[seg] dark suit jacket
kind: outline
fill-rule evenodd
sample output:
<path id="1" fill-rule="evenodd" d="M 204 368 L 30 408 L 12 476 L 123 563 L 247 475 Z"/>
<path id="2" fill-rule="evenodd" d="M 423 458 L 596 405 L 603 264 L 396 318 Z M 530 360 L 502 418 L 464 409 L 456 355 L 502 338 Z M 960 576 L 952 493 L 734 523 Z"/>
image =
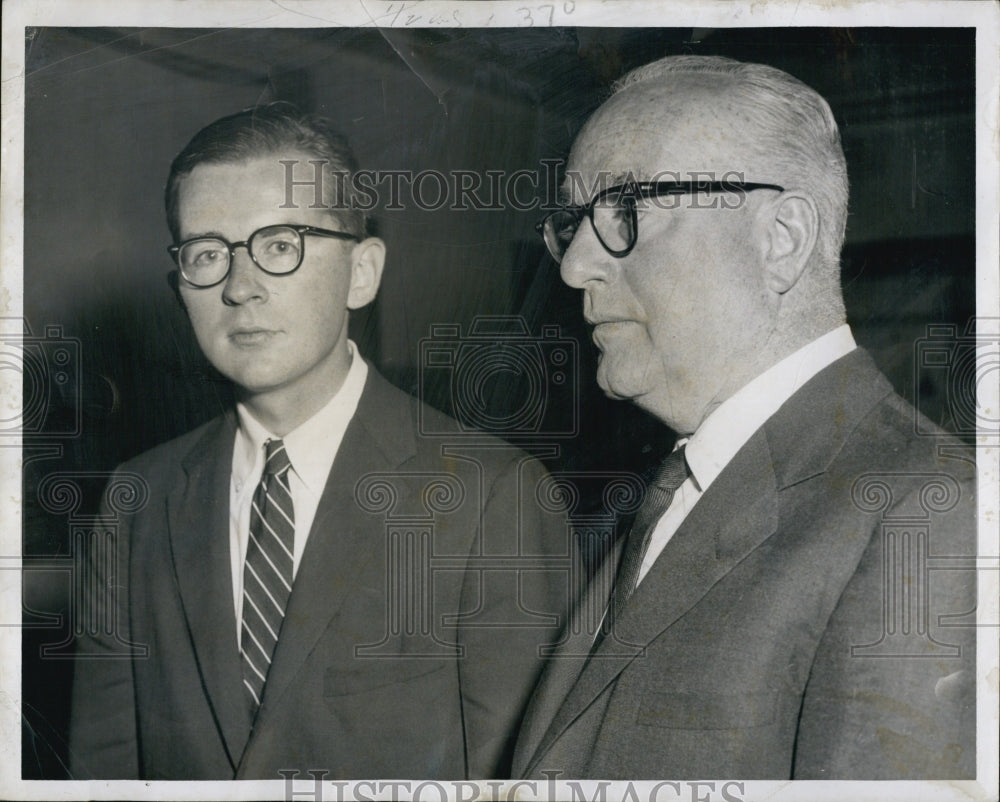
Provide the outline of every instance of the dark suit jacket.
<path id="1" fill-rule="evenodd" d="M 916 412 L 896 395 L 865 352 L 857 350 L 817 374 L 756 432 L 702 496 L 635 592 L 614 631 L 589 658 L 555 657 L 535 693 L 514 755 L 516 776 L 540 776 L 546 769 L 581 778 L 911 779 L 972 777 L 975 763 L 974 651 L 975 575 L 971 561 L 976 549 L 973 465 L 939 455 L 938 445 L 957 453 L 955 440 L 915 436 Z M 581 633 L 562 646 L 562 655 L 587 654 L 591 638 Z"/>
<path id="2" fill-rule="evenodd" d="M 327 770 L 326 779 L 372 777 L 464 778 L 508 775 L 515 730 L 541 668 L 537 645 L 555 638 L 566 603 L 565 559 L 567 538 L 563 517 L 538 508 L 533 490 L 543 473 L 539 463 L 494 438 L 477 451 L 462 437 L 421 437 L 418 431 L 418 404 L 370 369 L 364 392 L 338 452 L 300 565 L 256 720 L 252 722 L 241 680 L 230 569 L 228 505 L 235 418 L 227 415 L 124 464 L 119 475 L 137 477 L 148 490 L 146 504 L 119 522 L 117 572 L 106 570 L 94 554 L 100 599 L 115 587 L 119 622 L 114 633 L 99 625 L 79 640 L 71 717 L 70 758 L 73 777 L 171 779 L 280 779 L 279 769 Z M 425 407 L 424 418 L 434 432 L 458 432 L 452 421 Z M 125 641 L 140 651 L 133 659 L 120 659 Z M 460 445 L 444 456 L 441 444 Z"/>

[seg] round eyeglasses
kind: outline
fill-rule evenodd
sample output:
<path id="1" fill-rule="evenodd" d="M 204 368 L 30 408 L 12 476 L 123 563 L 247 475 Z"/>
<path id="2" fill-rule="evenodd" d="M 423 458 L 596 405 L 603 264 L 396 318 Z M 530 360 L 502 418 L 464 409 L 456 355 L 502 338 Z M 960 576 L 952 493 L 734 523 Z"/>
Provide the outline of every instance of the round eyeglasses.
<path id="1" fill-rule="evenodd" d="M 732 192 L 741 193 L 763 189 L 783 192 L 784 188 L 779 185 L 726 180 L 717 182 L 690 181 L 633 182 L 607 189 L 597 194 L 590 203 L 580 206 L 566 206 L 549 213 L 536 224 L 536 230 L 542 237 L 555 263 L 561 263 L 584 217 L 588 217 L 598 240 L 606 251 L 614 257 L 621 258 L 629 254 L 637 242 L 637 200 L 698 192 Z"/>
<path id="2" fill-rule="evenodd" d="M 252 233 L 246 241 L 231 243 L 220 237 L 197 237 L 168 247 L 168 251 L 173 257 L 184 280 L 193 287 L 206 288 L 219 284 L 228 277 L 236 247 L 246 247 L 253 262 L 263 271 L 272 275 L 287 275 L 298 269 L 304 259 L 304 234 L 349 240 L 360 241 L 359 237 L 349 233 L 304 225 L 281 224 L 264 227 Z"/>

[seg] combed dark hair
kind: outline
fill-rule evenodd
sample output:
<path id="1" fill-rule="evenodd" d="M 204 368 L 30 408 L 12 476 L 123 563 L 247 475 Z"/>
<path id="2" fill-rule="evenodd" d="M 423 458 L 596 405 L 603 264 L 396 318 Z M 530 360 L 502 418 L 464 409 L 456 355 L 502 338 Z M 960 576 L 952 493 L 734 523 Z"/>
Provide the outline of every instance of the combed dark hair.
<path id="1" fill-rule="evenodd" d="M 364 213 L 354 207 L 351 180 L 358 169 L 358 163 L 344 136 L 333 129 L 326 118 L 301 112 L 294 104 L 281 101 L 250 108 L 217 120 L 199 131 L 173 161 L 165 190 L 165 201 L 168 226 L 175 241 L 179 241 L 178 192 L 180 181 L 199 165 L 209 163 L 236 163 L 271 154 L 286 154 L 292 151 L 304 152 L 326 163 L 324 187 L 328 190 L 343 187 L 347 197 L 336 199 L 336 209 L 331 211 L 346 231 L 360 238 L 364 238 L 367 222 Z M 333 180 L 331 173 L 345 174 L 343 180 Z"/>

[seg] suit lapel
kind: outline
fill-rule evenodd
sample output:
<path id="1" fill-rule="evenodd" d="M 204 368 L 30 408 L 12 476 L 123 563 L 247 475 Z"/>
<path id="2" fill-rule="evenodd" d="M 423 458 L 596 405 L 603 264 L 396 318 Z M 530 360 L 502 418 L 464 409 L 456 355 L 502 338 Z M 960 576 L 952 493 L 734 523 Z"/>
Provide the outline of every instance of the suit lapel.
<path id="1" fill-rule="evenodd" d="M 635 515 L 635 511 L 618 517 L 615 528 L 619 534 L 609 552 L 597 567 L 589 581 L 578 596 L 570 601 L 569 612 L 570 619 L 565 629 L 563 640 L 555 646 L 529 702 L 516 743 L 512 769 L 515 776 L 522 776 L 522 769 L 535 753 L 541 740 L 580 673 L 587 662 L 595 640 L 594 621 L 600 627 L 609 604 L 615 578 Z M 660 466 L 658 461 L 642 473 L 643 486 L 647 486 Z M 582 554 L 576 564 L 583 570 Z"/>
<path id="2" fill-rule="evenodd" d="M 238 763 L 250 732 L 251 720 L 242 685 L 242 671 L 237 646 L 230 557 L 229 518 L 230 481 L 235 427 L 234 418 L 229 414 L 213 422 L 182 463 L 184 475 L 167 498 L 167 510 L 170 544 L 179 591 L 205 689 L 234 769 Z"/>
<path id="3" fill-rule="evenodd" d="M 587 623 L 599 619 L 607 608 L 616 571 L 627 537 L 619 537 L 612 550 L 602 562 L 579 598 L 574 600 L 570 609 L 571 618 L 566 628 L 564 640 L 557 645 L 532 696 L 516 746 L 513 766 L 514 776 L 521 776 L 524 765 L 535 753 L 548 728 L 587 662 L 594 640 L 594 635 Z"/>
<path id="4" fill-rule="evenodd" d="M 777 530 L 777 499 L 773 472 L 760 468 L 771 464 L 766 437 L 758 432 L 744 447 L 699 501 L 667 545 L 636 590 L 614 631 L 605 638 L 587 663 L 553 719 L 527 772 L 531 774 L 548 749 L 573 722 L 651 642 L 700 601 L 708 591 L 748 554 Z"/>
<path id="5" fill-rule="evenodd" d="M 365 567 L 380 549 L 382 532 L 372 526 L 370 514 L 361 509 L 355 500 L 354 488 L 364 474 L 395 469 L 415 453 L 415 438 L 410 399 L 386 382 L 369 364 L 369 374 L 357 410 L 346 431 L 321 498 L 292 592 L 266 684 L 258 721 L 266 720 L 267 711 L 276 706 L 324 632 L 331 626 L 346 598 L 353 593 Z"/>
<path id="6" fill-rule="evenodd" d="M 662 552 L 632 598 L 615 631 L 620 642 L 645 647 L 695 605 L 726 574 L 777 530 L 779 497 L 781 490 L 824 472 L 863 416 L 893 389 L 866 352 L 858 348 L 821 371 L 801 388 L 753 435 L 706 492 Z M 556 713 L 524 775 L 530 775 L 556 740 L 597 698 L 629 664 L 635 656 L 603 656 L 613 650 L 608 637 L 585 667 Z"/>

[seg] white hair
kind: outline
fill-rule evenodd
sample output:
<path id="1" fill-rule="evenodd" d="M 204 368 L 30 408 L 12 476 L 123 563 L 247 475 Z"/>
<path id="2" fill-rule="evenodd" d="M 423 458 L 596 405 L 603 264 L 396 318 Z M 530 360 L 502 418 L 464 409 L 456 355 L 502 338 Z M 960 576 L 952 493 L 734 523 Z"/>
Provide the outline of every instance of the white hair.
<path id="1" fill-rule="evenodd" d="M 822 271 L 839 284 L 839 261 L 846 228 L 848 193 L 847 171 L 838 128 L 828 104 L 816 91 L 792 76 L 773 67 L 714 56 L 679 55 L 664 58 L 633 70 L 612 86 L 612 94 L 649 82 L 665 83 L 673 75 L 694 73 L 720 76 L 720 88 L 727 88 L 746 116 L 745 123 L 750 129 L 745 143 L 754 156 L 775 173 L 771 175 L 756 176 L 751 180 L 768 181 L 807 192 L 816 203 L 820 217 L 817 250 Z"/>

